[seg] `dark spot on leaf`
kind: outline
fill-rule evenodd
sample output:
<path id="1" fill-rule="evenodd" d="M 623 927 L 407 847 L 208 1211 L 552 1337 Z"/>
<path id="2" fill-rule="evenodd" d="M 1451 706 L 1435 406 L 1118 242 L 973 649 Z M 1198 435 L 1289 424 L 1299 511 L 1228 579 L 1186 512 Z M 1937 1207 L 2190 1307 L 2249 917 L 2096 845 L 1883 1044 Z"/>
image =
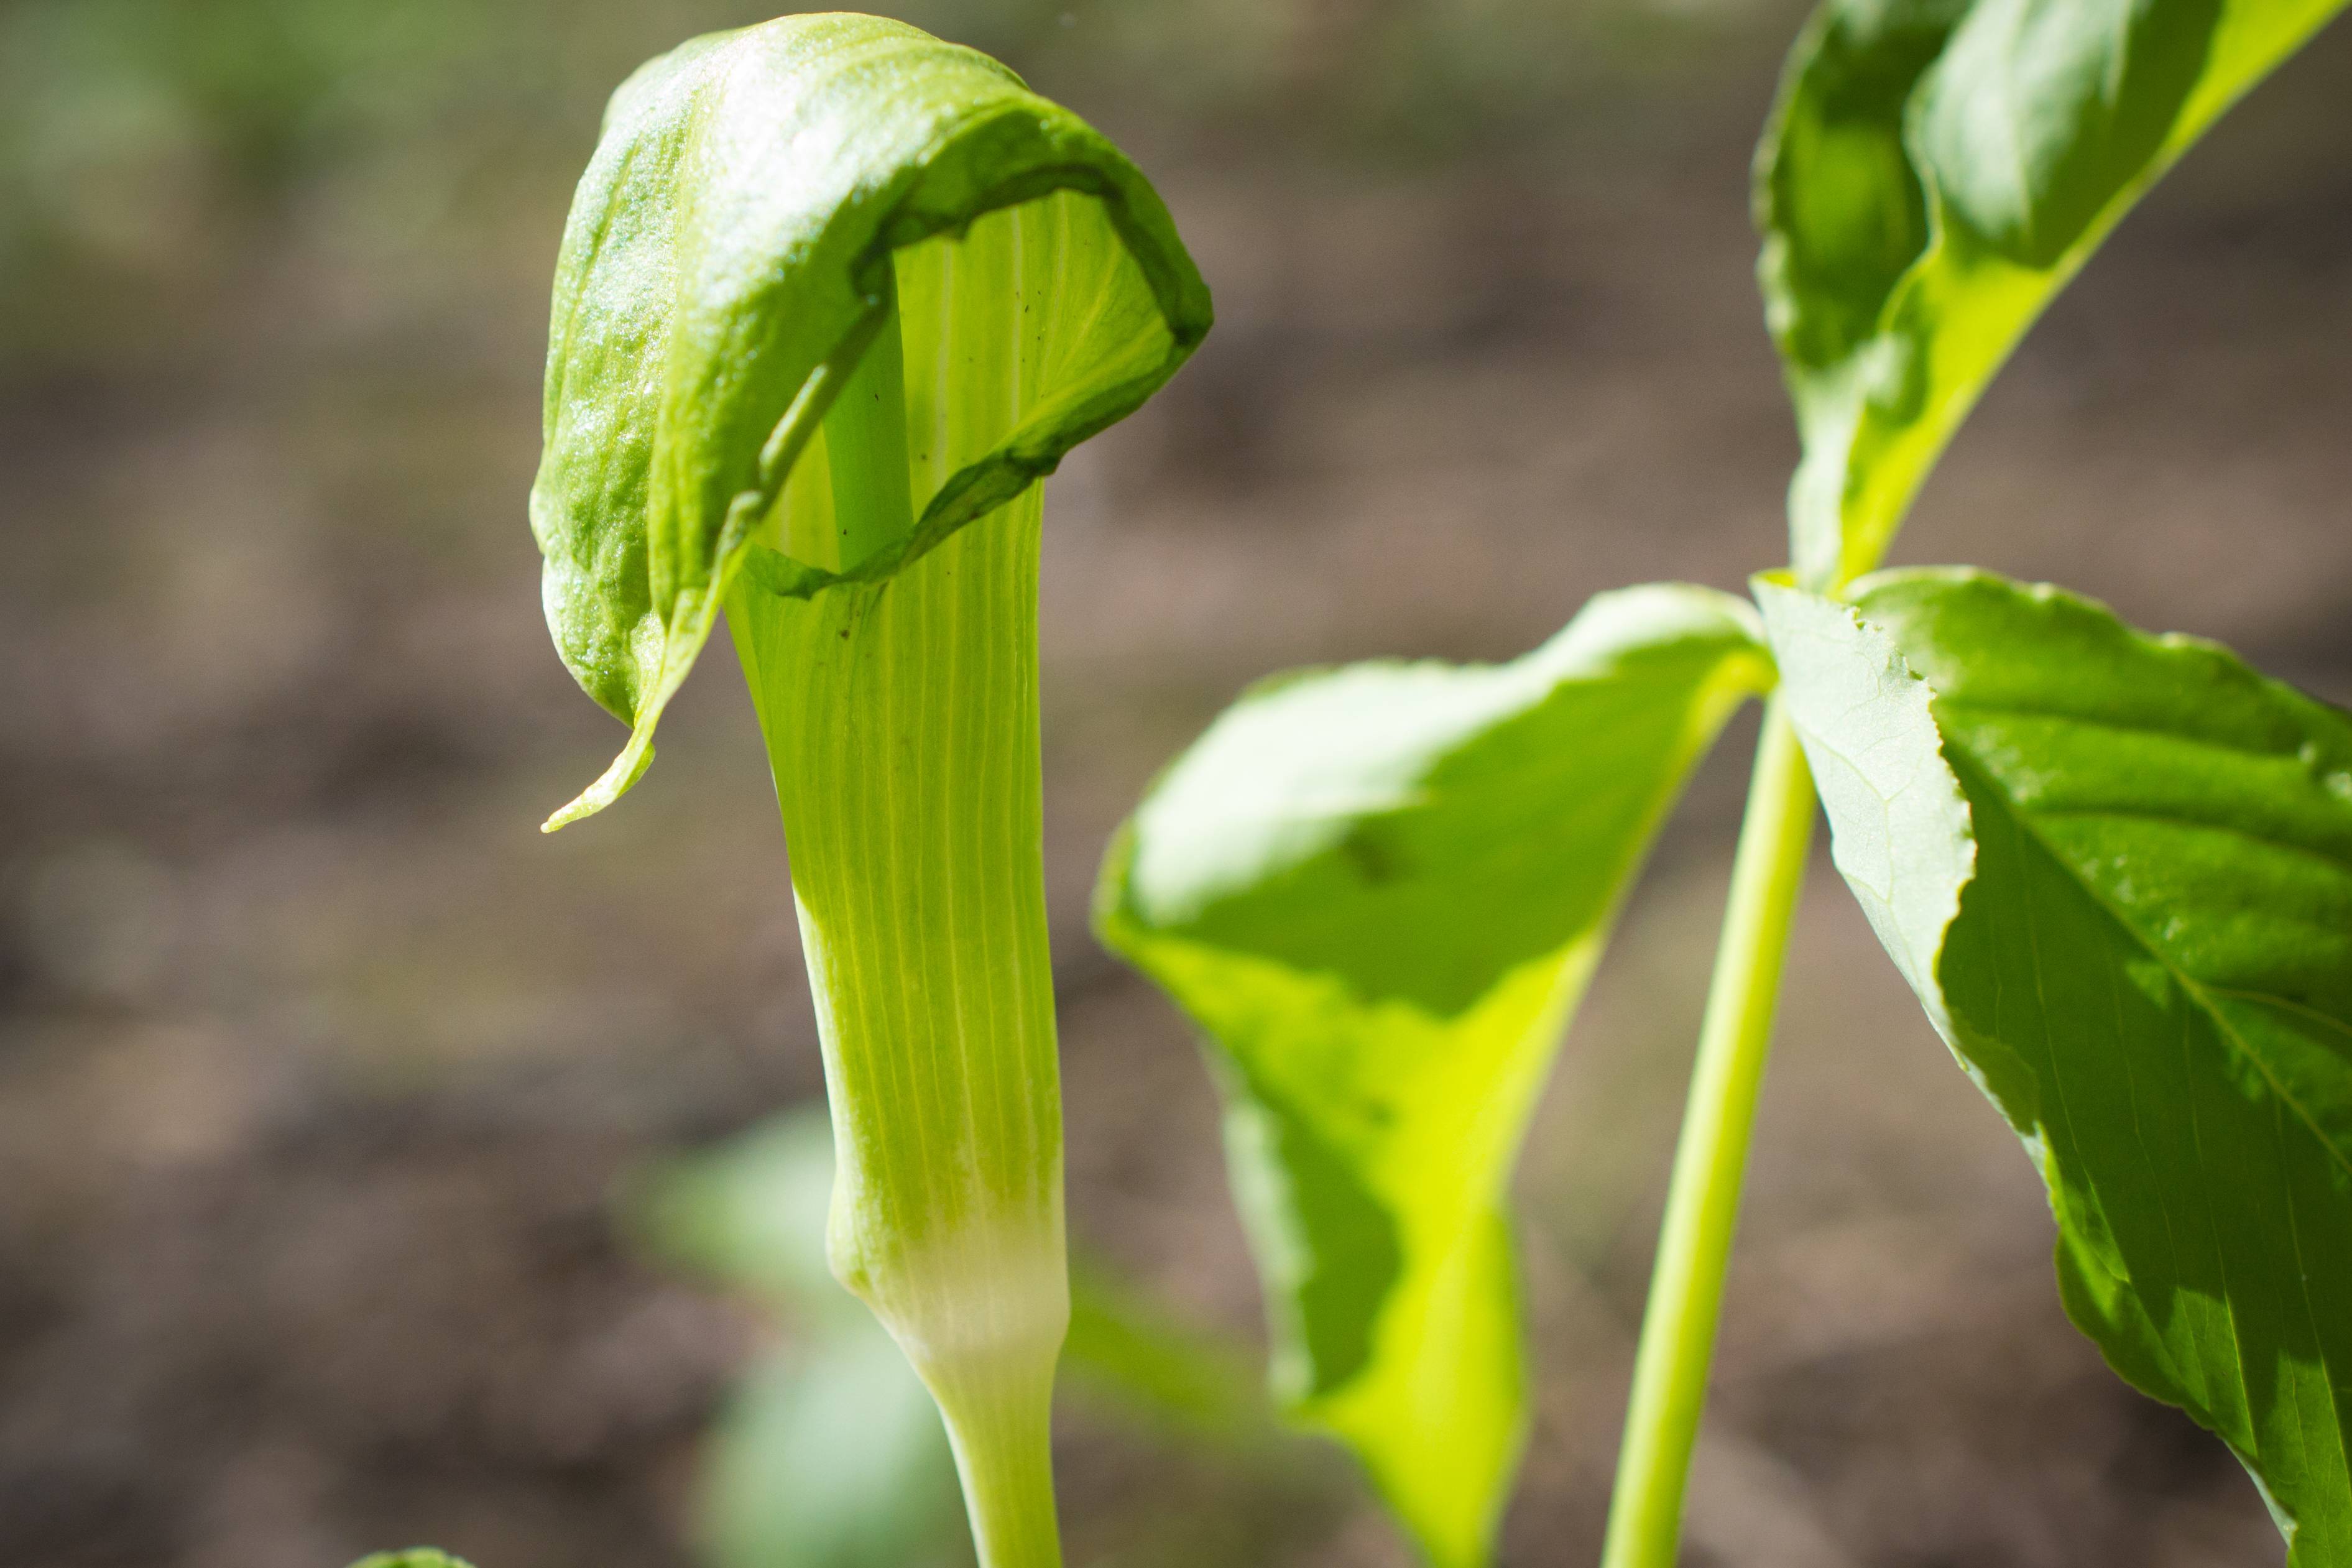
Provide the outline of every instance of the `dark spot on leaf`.
<path id="1" fill-rule="evenodd" d="M 1392 844 L 1383 843 L 1378 835 L 1365 827 L 1360 827 L 1340 843 L 1339 852 L 1369 885 L 1381 885 L 1400 879 L 1407 872 Z"/>

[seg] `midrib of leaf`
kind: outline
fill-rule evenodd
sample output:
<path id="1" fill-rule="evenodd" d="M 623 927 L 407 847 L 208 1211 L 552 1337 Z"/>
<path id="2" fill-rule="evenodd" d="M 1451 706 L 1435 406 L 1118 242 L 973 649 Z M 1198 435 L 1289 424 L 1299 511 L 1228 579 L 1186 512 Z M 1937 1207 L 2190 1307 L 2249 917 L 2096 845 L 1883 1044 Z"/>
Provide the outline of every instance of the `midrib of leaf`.
<path id="1" fill-rule="evenodd" d="M 2258 992 L 2217 985 L 2207 985 L 2207 991 L 2213 995 L 2272 1005 L 2345 1035 L 2348 1038 L 2352 1038 L 2352 1026 L 2304 1004 Z"/>

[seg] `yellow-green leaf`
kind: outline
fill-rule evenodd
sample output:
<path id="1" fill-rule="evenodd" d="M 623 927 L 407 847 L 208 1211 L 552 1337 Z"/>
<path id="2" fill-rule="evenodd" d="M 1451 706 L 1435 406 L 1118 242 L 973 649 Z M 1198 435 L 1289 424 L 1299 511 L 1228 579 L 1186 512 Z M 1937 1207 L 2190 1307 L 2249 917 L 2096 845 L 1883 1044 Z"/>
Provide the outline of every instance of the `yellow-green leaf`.
<path id="1" fill-rule="evenodd" d="M 1275 1385 L 1296 1418 L 1346 1441 L 1430 1561 L 1449 1568 L 1486 1563 L 1524 1434 L 1525 1379 L 1506 1186 L 1533 1099 L 1636 864 L 1685 776 L 1732 710 L 1770 680 L 1748 605 L 1706 589 L 1657 585 L 1600 597 L 1552 642 L 1510 665 L 1371 664 L 1268 682 L 1224 715 L 1159 783 L 1113 847 L 1097 897 L 1102 936 L 1169 991 L 1205 1031 L 1227 1107 L 1228 1166 L 1257 1258 L 1276 1339 Z"/>

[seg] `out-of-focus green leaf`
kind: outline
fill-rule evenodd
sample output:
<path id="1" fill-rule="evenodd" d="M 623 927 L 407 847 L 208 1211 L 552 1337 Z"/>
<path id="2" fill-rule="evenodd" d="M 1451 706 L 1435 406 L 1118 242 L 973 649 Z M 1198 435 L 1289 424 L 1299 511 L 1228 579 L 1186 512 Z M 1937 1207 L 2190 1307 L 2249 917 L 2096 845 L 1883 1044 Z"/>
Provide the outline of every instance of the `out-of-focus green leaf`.
<path id="1" fill-rule="evenodd" d="M 698 1531 L 713 1568 L 899 1568 L 967 1562 L 953 1457 L 937 1405 L 887 1331 L 832 1277 L 825 1261 L 825 1222 L 835 1165 L 829 1121 L 819 1105 L 783 1114 L 712 1149 L 669 1160 L 636 1176 L 623 1194 L 626 1227 L 641 1245 L 669 1266 L 745 1293 L 795 1322 L 793 1342 L 757 1362 L 733 1391 L 708 1441 L 698 1479 Z"/>
<path id="2" fill-rule="evenodd" d="M 567 664 L 588 692 L 634 727 L 630 742 L 605 775 L 550 826 L 607 805 L 643 772 L 659 713 L 690 669 L 746 552 L 763 552 L 762 585 L 791 595 L 890 574 L 1051 472 L 1069 447 L 1132 411 L 1173 372 L 1209 328 L 1210 300 L 1161 204 L 1127 159 L 1072 113 L 1031 93 L 997 62 L 894 21 L 830 13 L 795 16 L 693 41 L 643 68 L 616 94 L 573 206 L 559 259 L 546 388 L 545 452 L 531 500 L 549 623 Z M 871 344 L 900 331 L 915 481 L 911 531 L 845 553 L 832 502 L 871 488 L 822 461 L 825 416 Z M 1003 373 L 1018 380 L 956 396 L 967 380 Z M 1006 307 L 1018 323 L 1017 353 L 1002 340 Z M 992 308 L 962 309 L 976 289 Z"/>
<path id="3" fill-rule="evenodd" d="M 1241 1350 L 1180 1321 L 1101 1266 L 1080 1258 L 1072 1267 L 1072 1316 L 1062 1364 L 1067 1376 L 1083 1391 L 1108 1400 L 1137 1419 L 1178 1436 L 1243 1450 L 1260 1447 L 1272 1434 L 1272 1414 Z"/>
<path id="4" fill-rule="evenodd" d="M 2216 1431 L 2252 1472 L 2290 1540 L 2294 1568 L 2345 1568 L 2352 1557 L 2352 716 L 2261 677 L 2212 644 L 2137 634 L 2092 602 L 1970 572 L 1913 572 L 1864 581 L 1853 607 L 1769 584 L 1761 593 L 1786 698 L 1832 821 L 1837 863 L 1953 1050 L 2022 1139 L 2046 1181 L 2059 1231 L 2057 1270 L 2068 1311 L 2126 1378 Z"/>
<path id="5" fill-rule="evenodd" d="M 354 1563 L 350 1568 L 471 1568 L 465 1561 L 435 1548 L 412 1548 L 372 1554 Z"/>
<path id="6" fill-rule="evenodd" d="M 802 1352 L 771 1355 L 753 1366 L 734 1390 L 706 1442 L 698 1483 L 698 1533 L 712 1568 L 941 1568 L 972 1560 L 963 1529 L 954 1460 L 939 1409 L 887 1330 L 835 1289 L 851 1311 Z"/>
<path id="7" fill-rule="evenodd" d="M 622 1198 L 627 1231 L 667 1267 L 737 1290 L 793 1314 L 866 1316 L 829 1272 L 825 1254 L 826 1216 L 835 1165 L 830 1125 L 821 1107 L 809 1106 L 772 1118 L 715 1147 L 665 1160 L 628 1182 Z"/>
<path id="8" fill-rule="evenodd" d="M 1764 241 L 1759 274 L 1806 448 L 1790 499 L 1793 556 L 1801 582 L 1820 589 L 1848 582 L 1881 560 L 1927 471 L 2024 331 L 2147 189 L 2243 93 L 2341 9 L 2345 0 L 1827 0 L 1797 47 L 1758 158 L 1757 207 Z"/>
<path id="9" fill-rule="evenodd" d="M 754 1364 L 735 1390 L 712 1433 L 700 1478 L 699 1527 L 714 1568 L 901 1568 L 969 1562 L 951 1452 L 936 1405 L 887 1332 L 832 1276 L 825 1264 L 825 1216 L 835 1168 L 830 1121 L 822 1105 L 789 1110 L 714 1148 L 666 1161 L 627 1183 L 622 1202 L 627 1231 L 665 1265 L 749 1295 L 796 1324 L 793 1343 Z M 1073 1269 L 1071 1323 L 1062 1364 L 1071 1382 L 1139 1419 L 1181 1436 L 1246 1452 L 1264 1442 L 1270 1419 L 1236 1350 L 1171 1320 L 1098 1266 L 1081 1263 Z"/>
<path id="10" fill-rule="evenodd" d="M 1506 1184 L 1533 1098 L 1641 853 L 1691 765 L 1738 703 L 1770 680 L 1747 605 L 1706 589 L 1655 585 L 1601 597 L 1544 648 L 1498 668 L 1382 663 L 1290 678 L 1262 687 L 1224 715 L 1160 781 L 1111 849 L 1097 898 L 1102 937 L 1170 991 L 1215 1042 L 1233 1182 L 1257 1254 L 1276 1338 L 1275 1385 L 1295 1416 L 1349 1443 L 1429 1559 L 1448 1568 L 1484 1562 L 1521 1442 L 1526 1397 Z"/>

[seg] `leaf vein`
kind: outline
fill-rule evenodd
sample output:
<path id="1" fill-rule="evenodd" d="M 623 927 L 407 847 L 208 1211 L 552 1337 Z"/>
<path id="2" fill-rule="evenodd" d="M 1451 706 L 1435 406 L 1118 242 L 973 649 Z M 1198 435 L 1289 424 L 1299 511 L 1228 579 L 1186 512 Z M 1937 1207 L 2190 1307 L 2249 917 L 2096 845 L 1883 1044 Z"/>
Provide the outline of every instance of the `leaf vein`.
<path id="1" fill-rule="evenodd" d="M 2000 797 L 2021 833 L 2031 837 L 2084 893 L 2137 943 L 2212 1020 L 2218 1032 L 2294 1113 L 2336 1163 L 2352 1176 L 2352 1157 L 2329 1140 L 2310 1110 L 2286 1090 L 2266 1063 L 2217 1006 L 2204 986 L 2181 969 L 2171 957 L 2109 900 L 2035 826 L 2023 804 L 1996 782 L 1981 760 L 1970 757 Z"/>
<path id="2" fill-rule="evenodd" d="M 2164 825 L 2222 834 L 2268 848 L 2318 861 L 2352 884 L 2352 856 L 2340 855 L 2325 848 L 2282 838 L 2231 823 L 2204 820 L 2154 811 L 2121 807 L 2082 805 L 2037 807 L 2035 813 L 2040 817 L 2093 817 Z"/>

